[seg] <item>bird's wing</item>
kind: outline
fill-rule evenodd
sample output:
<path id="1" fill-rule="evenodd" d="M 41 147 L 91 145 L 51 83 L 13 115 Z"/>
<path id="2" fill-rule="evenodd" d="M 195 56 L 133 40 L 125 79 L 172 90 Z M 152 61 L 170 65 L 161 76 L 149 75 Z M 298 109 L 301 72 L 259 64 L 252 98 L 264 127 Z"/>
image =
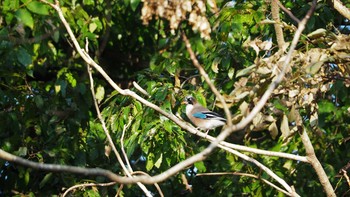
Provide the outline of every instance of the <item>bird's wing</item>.
<path id="1" fill-rule="evenodd" d="M 226 121 L 226 119 L 222 117 L 218 114 L 214 112 L 210 111 L 203 111 L 201 112 L 197 112 L 193 114 L 194 117 L 202 119 L 215 119 L 223 121 Z"/>

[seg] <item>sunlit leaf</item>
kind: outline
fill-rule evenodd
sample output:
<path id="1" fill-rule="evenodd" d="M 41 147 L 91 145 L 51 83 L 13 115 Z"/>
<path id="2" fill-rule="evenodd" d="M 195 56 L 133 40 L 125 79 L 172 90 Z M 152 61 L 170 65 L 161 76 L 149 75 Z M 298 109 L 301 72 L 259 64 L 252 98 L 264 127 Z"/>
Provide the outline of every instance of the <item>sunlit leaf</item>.
<path id="1" fill-rule="evenodd" d="M 154 154 L 153 153 L 149 153 L 147 157 L 146 165 L 146 169 L 149 171 L 153 168 L 154 164 L 153 158 L 154 160 Z"/>
<path id="2" fill-rule="evenodd" d="M 305 68 L 306 73 L 311 74 L 315 74 L 319 71 L 321 67 L 324 63 L 325 62 L 315 62 L 317 63 L 313 63 L 309 65 Z"/>
<path id="3" fill-rule="evenodd" d="M 155 167 L 159 168 L 163 160 L 163 154 L 160 154 L 160 156 L 157 160 L 154 165 Z"/>
<path id="4" fill-rule="evenodd" d="M 284 139 L 285 139 L 290 136 L 290 132 L 288 119 L 286 115 L 283 115 L 283 118 L 281 123 L 280 128 L 282 135 L 281 137 Z"/>
<path id="5" fill-rule="evenodd" d="M 255 64 L 253 65 L 248 67 L 244 69 L 237 71 L 236 77 L 239 77 L 244 76 L 251 73 L 256 66 Z"/>
<path id="6" fill-rule="evenodd" d="M 207 170 L 203 161 L 198 162 L 194 163 L 194 165 L 198 170 L 200 172 L 206 172 Z"/>
<path id="7" fill-rule="evenodd" d="M 133 11 L 135 11 L 141 1 L 142 0 L 130 0 L 130 5 Z"/>
<path id="8" fill-rule="evenodd" d="M 28 3 L 26 7 L 32 12 L 37 14 L 44 15 L 48 15 L 49 13 L 49 7 L 45 4 L 41 2 L 36 1 L 32 1 Z"/>
<path id="9" fill-rule="evenodd" d="M 96 92 L 96 98 L 98 103 L 101 103 L 105 95 L 105 91 L 103 86 L 98 86 Z"/>
<path id="10" fill-rule="evenodd" d="M 270 134 L 273 140 L 274 139 L 276 138 L 278 134 L 278 130 L 277 126 L 275 122 L 273 122 L 273 124 L 272 122 L 268 128 L 269 132 L 270 130 Z"/>
<path id="11" fill-rule="evenodd" d="M 218 73 L 219 69 L 218 66 L 221 61 L 221 58 L 217 57 L 217 59 L 216 57 L 212 63 L 211 68 L 213 71 L 213 72 Z"/>
<path id="12" fill-rule="evenodd" d="M 27 26 L 32 29 L 33 29 L 34 25 L 34 21 L 32 16 L 30 12 L 26 9 L 22 8 L 16 11 L 16 14 L 15 14 L 19 22 L 21 22 L 26 26 Z"/>

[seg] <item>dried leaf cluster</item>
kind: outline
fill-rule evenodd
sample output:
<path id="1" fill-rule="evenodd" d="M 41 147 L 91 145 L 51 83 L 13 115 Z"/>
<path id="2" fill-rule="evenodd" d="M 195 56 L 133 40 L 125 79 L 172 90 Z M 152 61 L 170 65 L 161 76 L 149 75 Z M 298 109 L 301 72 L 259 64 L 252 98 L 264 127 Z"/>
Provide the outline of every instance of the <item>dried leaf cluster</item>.
<path id="1" fill-rule="evenodd" d="M 343 79 L 346 86 L 350 85 L 349 77 L 350 53 L 350 37 L 346 35 L 337 35 L 323 32 L 324 34 L 320 37 L 315 37 L 309 36 L 308 42 L 316 44 L 322 43 L 323 48 L 310 48 L 312 49 L 301 48 L 293 53 L 291 62 L 289 66 L 284 81 L 273 91 L 273 96 L 262 111 L 254 118 L 253 123 L 248 130 L 253 131 L 269 130 L 272 137 L 275 138 L 281 133 L 282 138 L 286 140 L 302 127 L 303 121 L 308 121 L 311 127 L 318 131 L 318 99 L 323 97 L 331 88 L 335 80 Z M 250 110 L 249 106 L 253 106 L 258 102 L 268 85 L 278 74 L 286 56 L 283 52 L 285 50 L 280 50 L 270 56 L 264 57 L 257 57 L 253 65 L 237 72 L 236 76 L 241 78 L 235 84 L 235 89 L 230 94 L 225 96 L 227 103 L 237 103 L 241 102 L 240 106 L 241 114 L 236 119 L 244 117 Z M 268 42 L 256 39 L 246 43 L 246 46 L 254 49 L 258 55 L 262 51 L 271 49 Z M 308 118 L 301 114 L 301 111 L 308 111 Z M 245 101 L 250 99 L 250 105 Z M 315 30 L 316 33 L 320 30 Z"/>
<path id="2" fill-rule="evenodd" d="M 200 33 L 201 37 L 205 39 L 210 39 L 211 28 L 208 20 L 205 15 L 206 11 L 206 3 L 201 0 L 180 0 L 176 1 L 166 0 L 142 0 L 143 4 L 141 20 L 142 18 L 143 23 L 147 25 L 154 15 L 156 19 L 160 18 L 164 18 L 170 22 L 170 28 L 173 34 L 176 28 L 178 28 L 180 23 L 187 20 L 192 27 L 192 30 Z M 207 1 L 208 5 L 213 11 L 216 10 L 216 3 L 212 0 Z"/>

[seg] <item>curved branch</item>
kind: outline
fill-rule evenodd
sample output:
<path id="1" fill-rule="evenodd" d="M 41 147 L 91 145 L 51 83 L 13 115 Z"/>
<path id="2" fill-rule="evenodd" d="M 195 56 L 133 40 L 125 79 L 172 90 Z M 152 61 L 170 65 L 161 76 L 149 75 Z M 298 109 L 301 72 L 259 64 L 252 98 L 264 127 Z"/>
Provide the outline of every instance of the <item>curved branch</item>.
<path id="1" fill-rule="evenodd" d="M 77 189 L 75 188 L 86 187 L 96 187 L 96 186 L 100 187 L 104 187 L 114 185 L 118 183 L 115 182 L 111 182 L 107 183 L 87 183 L 75 185 L 67 189 L 62 195 L 62 197 L 64 197 L 72 190 Z"/>
<path id="2" fill-rule="evenodd" d="M 280 83 L 284 76 L 286 68 L 289 63 L 292 54 L 303 30 L 305 28 L 305 24 L 309 18 L 311 14 L 306 16 L 300 24 L 294 36 L 293 41 L 286 58 L 281 72 L 277 75 L 275 80 L 271 83 L 267 90 L 248 116 L 239 123 L 223 130 L 209 146 L 201 152 L 177 164 L 161 174 L 152 177 L 142 176 L 138 176 L 130 178 L 128 177 L 121 177 L 110 172 L 110 171 L 99 169 L 89 169 L 88 172 L 84 169 L 76 167 L 69 167 L 65 166 L 65 169 L 71 172 L 88 175 L 96 175 L 105 176 L 115 181 L 122 183 L 132 183 L 141 182 L 147 184 L 151 184 L 163 181 L 179 172 L 186 167 L 196 162 L 204 160 L 223 140 L 233 132 L 244 128 L 248 125 L 265 104 L 275 88 Z M 110 85 L 122 95 L 129 96 L 139 101 L 145 105 L 157 111 L 177 124 L 182 128 L 194 133 L 198 132 L 198 131 L 179 119 L 175 115 L 166 112 L 156 105 L 144 99 L 131 90 L 126 89 L 122 89 L 112 81 L 112 80 L 100 66 L 94 62 L 92 58 L 84 51 L 80 47 L 69 25 L 64 17 L 57 0 L 55 5 L 42 0 L 41 1 L 46 3 L 53 7 L 58 13 L 59 17 L 66 28 L 68 33 L 72 39 L 74 45 L 76 49 L 81 56 L 87 63 L 95 68 L 107 81 Z M 18 157 L 6 159 L 10 159 L 14 162 L 31 167 L 35 169 L 39 169 L 65 172 L 59 165 L 43 164 L 36 166 L 36 162 L 31 162 Z M 312 13 L 313 9 L 309 12 Z M 188 47 L 191 45 L 185 45 Z"/>

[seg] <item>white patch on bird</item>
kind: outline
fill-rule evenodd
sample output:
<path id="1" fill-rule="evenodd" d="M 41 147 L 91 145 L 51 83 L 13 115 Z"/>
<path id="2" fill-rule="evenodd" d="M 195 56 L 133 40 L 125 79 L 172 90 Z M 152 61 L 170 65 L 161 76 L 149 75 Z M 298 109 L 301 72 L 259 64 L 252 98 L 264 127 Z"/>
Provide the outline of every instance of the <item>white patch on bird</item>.
<path id="1" fill-rule="evenodd" d="M 211 120 L 205 123 L 205 126 L 203 126 L 203 129 L 207 130 L 208 129 L 213 129 L 217 127 L 225 125 L 225 122 L 224 122 L 220 120 L 215 119 L 211 119 Z"/>
<path id="2" fill-rule="evenodd" d="M 186 107 L 186 115 L 189 115 L 192 110 L 194 106 L 191 104 L 187 104 Z"/>

